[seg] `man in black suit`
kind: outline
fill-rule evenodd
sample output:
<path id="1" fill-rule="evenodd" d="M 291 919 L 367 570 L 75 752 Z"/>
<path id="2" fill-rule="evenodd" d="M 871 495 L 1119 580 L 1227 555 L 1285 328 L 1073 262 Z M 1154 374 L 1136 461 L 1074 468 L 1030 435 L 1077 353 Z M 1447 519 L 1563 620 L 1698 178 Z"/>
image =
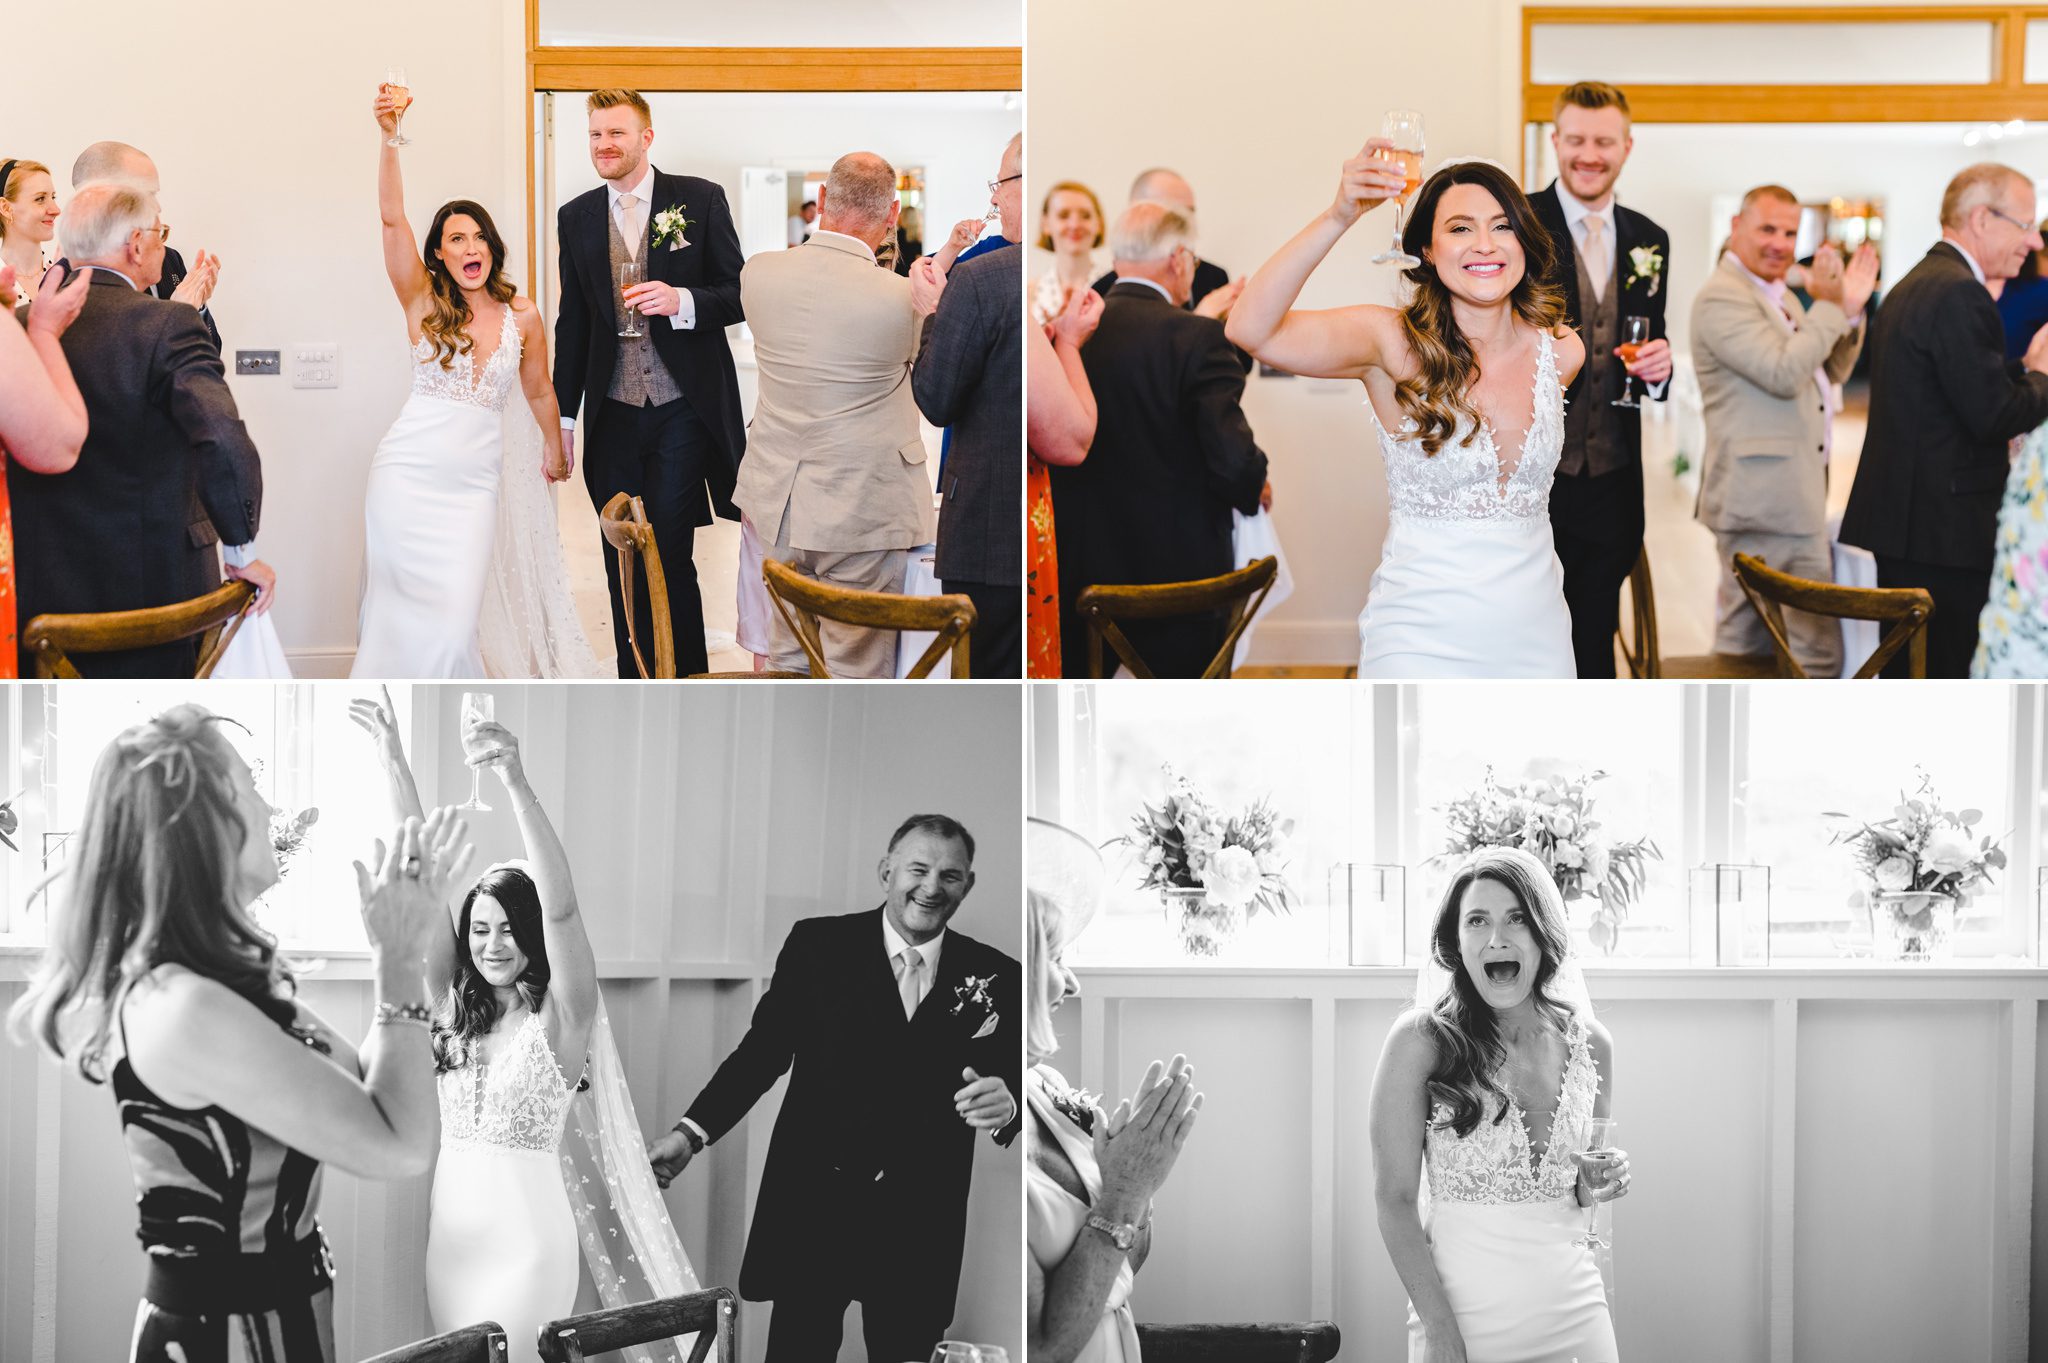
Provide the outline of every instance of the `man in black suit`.
<path id="1" fill-rule="evenodd" d="M 252 554 L 262 499 L 261 464 L 226 385 L 220 358 L 193 307 L 151 298 L 141 291 L 160 277 L 164 231 L 154 195 L 117 180 L 87 185 L 68 204 L 59 234 L 68 260 L 94 274 L 85 308 L 60 341 L 87 407 L 89 432 L 75 467 L 62 474 L 39 475 L 18 467 L 9 474 L 22 621 L 44 613 L 95 612 L 162 606 L 201 595 L 220 585 L 222 569 L 215 539 L 225 541 L 226 573 L 258 586 L 258 610 L 271 604 L 275 574 Z M 198 659 L 195 640 L 150 649 L 78 656 L 79 670 L 92 677 L 190 677 Z M 25 653 L 20 661 L 26 676 L 34 663 Z"/>
<path id="2" fill-rule="evenodd" d="M 1266 456 L 1259 450 L 1240 406 L 1245 380 L 1221 322 L 1184 309 L 1196 260 L 1191 244 L 1192 221 L 1168 205 L 1146 202 L 1127 208 L 1110 234 L 1119 281 L 1107 294 L 1100 325 L 1081 355 L 1099 411 L 1095 439 L 1084 464 L 1051 469 L 1060 578 L 1063 665 L 1069 677 L 1086 674 L 1086 634 L 1073 607 L 1080 590 L 1092 584 L 1153 584 L 1211 577 L 1234 569 L 1232 510 L 1252 514 L 1269 498 Z M 1133 622 L 1122 628 L 1139 655 L 1159 677 L 1199 677 L 1223 642 L 1227 625 L 1218 616 Z"/>
<path id="3" fill-rule="evenodd" d="M 954 1316 L 976 1129 L 1007 1146 L 1016 1136 L 1021 1065 L 1021 970 L 1016 960 L 947 926 L 974 883 L 972 836 L 944 815 L 916 815 L 898 827 L 878 868 L 885 902 L 869 912 L 801 920 L 792 927 L 746 1034 L 672 1131 L 649 1145 L 649 1157 L 664 1186 L 708 1144 L 722 1138 L 785 1071 L 791 1075 L 767 1155 L 739 1283 L 744 1298 L 774 1301 L 767 1348 L 768 1363 L 828 1363 L 837 1356 L 847 1303 L 861 1301 L 867 1357 L 878 1362 L 926 1359 Z"/>
<path id="4" fill-rule="evenodd" d="M 621 491 L 644 498 L 666 577 L 678 673 L 707 671 L 702 606 L 692 556 L 694 531 L 717 515 L 737 520 L 731 498 L 745 442 L 737 376 L 723 329 L 743 319 L 739 277 L 743 260 L 724 190 L 709 180 L 660 173 L 646 158 L 654 136 L 647 101 L 634 90 L 602 90 L 588 96 L 591 161 L 606 184 L 566 203 L 558 212 L 560 301 L 556 330 L 554 382 L 563 421 L 565 449 L 573 450 L 578 409 L 586 426 L 584 482 L 597 509 Z M 644 651 L 653 637 L 645 574 L 636 577 L 635 601 L 622 604 L 616 557 L 604 553 L 620 677 L 637 677 L 625 611 L 632 609 Z M 643 281 L 620 297 L 618 266 L 638 261 Z M 639 317 L 640 338 L 620 338 L 630 310 Z"/>
<path id="5" fill-rule="evenodd" d="M 1839 535 L 1876 556 L 1880 587 L 1922 587 L 1933 593 L 1935 609 L 1928 626 L 1928 676 L 1967 677 L 1990 584 L 1998 511 L 2008 472 L 2007 441 L 2048 420 L 2048 328 L 2035 335 L 2021 361 L 2006 361 L 2002 323 L 1985 283 L 2014 277 L 2028 252 L 2042 249 L 2042 236 L 2035 228 L 2035 193 L 2027 175 L 2003 165 L 1985 162 L 1962 171 L 1948 185 L 1941 204 L 1942 238 L 1892 290 L 1872 330 L 1871 407 L 1865 441 Z M 1883 673 L 1905 676 L 1909 664 L 1903 649 Z"/>
<path id="6" fill-rule="evenodd" d="M 1197 256 L 1185 306 L 1202 315 L 1224 320 L 1243 287 L 1243 281 L 1232 284 L 1229 273 L 1222 267 Z M 1131 184 L 1127 206 L 1145 202 L 1162 204 L 1172 208 L 1192 222 L 1197 221 L 1194 191 L 1186 179 L 1171 169 L 1156 167 L 1141 172 Z M 1119 279 L 1119 271 L 1114 267 L 1093 283 L 1094 290 L 1106 298 Z"/>
<path id="7" fill-rule="evenodd" d="M 1627 97 L 1613 86 L 1590 82 L 1571 85 L 1558 95 L 1551 136 L 1560 175 L 1531 201 L 1555 245 L 1569 325 L 1581 333 L 1588 360 L 1569 391 L 1563 451 L 1549 504 L 1557 555 L 1562 566 L 1579 677 L 1614 678 L 1614 639 L 1619 621 L 1619 591 L 1641 553 L 1646 520 L 1639 411 L 1614 407 L 1631 372 L 1638 380 L 1635 396 L 1664 400 L 1672 368 L 1665 318 L 1669 237 L 1654 221 L 1615 202 L 1613 188 L 1632 147 Z M 1627 367 L 1616 354 L 1624 318 L 1647 317 L 1650 340 Z"/>
<path id="8" fill-rule="evenodd" d="M 991 195 L 1007 245 L 955 264 L 949 276 L 940 276 L 931 257 L 922 257 L 912 271 L 913 303 L 922 311 L 932 310 L 912 372 L 913 394 L 926 419 L 951 431 L 944 468 L 935 566 L 943 591 L 964 593 L 975 604 L 978 619 L 970 640 L 969 665 L 974 677 L 1022 678 L 1021 496 L 1022 312 L 1021 184 L 1022 134 L 1005 148 Z"/>

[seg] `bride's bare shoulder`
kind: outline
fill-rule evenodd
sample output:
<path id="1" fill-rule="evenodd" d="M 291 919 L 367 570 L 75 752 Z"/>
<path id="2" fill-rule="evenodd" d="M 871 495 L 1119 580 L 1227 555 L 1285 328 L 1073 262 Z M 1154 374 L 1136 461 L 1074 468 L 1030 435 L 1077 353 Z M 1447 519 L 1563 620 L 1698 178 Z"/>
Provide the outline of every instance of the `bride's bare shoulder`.
<path id="1" fill-rule="evenodd" d="M 1560 381 L 1568 385 L 1583 366 L 1586 354 L 1583 340 L 1577 332 L 1568 326 L 1561 325 L 1553 331 L 1554 343 L 1553 354 Z"/>

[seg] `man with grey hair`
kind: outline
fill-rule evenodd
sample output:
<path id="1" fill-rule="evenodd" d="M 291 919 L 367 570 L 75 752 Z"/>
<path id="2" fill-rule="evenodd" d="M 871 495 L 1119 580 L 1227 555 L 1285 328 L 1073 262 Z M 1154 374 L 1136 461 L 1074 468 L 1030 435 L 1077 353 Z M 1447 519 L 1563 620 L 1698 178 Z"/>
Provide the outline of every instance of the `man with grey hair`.
<path id="1" fill-rule="evenodd" d="M 1173 209 L 1192 223 L 1197 220 L 1195 194 L 1189 182 L 1177 172 L 1164 167 L 1153 167 L 1140 172 L 1132 181 L 1127 204 L 1151 203 L 1163 205 Z M 1244 280 L 1232 282 L 1226 269 L 1197 257 L 1186 306 L 1201 314 L 1224 321 L 1244 285 Z M 1118 270 L 1113 268 L 1093 284 L 1095 291 L 1106 297 L 1119 278 Z"/>
<path id="2" fill-rule="evenodd" d="M 866 591 L 901 592 L 909 550 L 933 537 L 933 493 L 909 378 L 919 333 L 908 279 L 877 266 L 876 249 L 895 231 L 899 210 L 894 167 L 877 154 L 855 151 L 837 159 L 819 192 L 819 226 L 809 240 L 790 250 L 756 253 L 740 271 L 741 304 L 755 338 L 759 395 L 733 497 L 770 558 L 830 585 Z M 886 677 L 895 675 L 895 633 L 828 622 L 820 628 L 828 670 L 833 676 Z M 776 669 L 802 671 L 808 667 L 796 635 L 776 611 L 770 615 L 771 662 Z"/>
<path id="3" fill-rule="evenodd" d="M 258 587 L 255 610 L 268 609 L 275 575 L 251 554 L 263 495 L 259 458 L 228 391 L 220 357 L 190 305 L 150 298 L 143 291 L 161 278 L 165 230 L 152 193 L 125 181 L 88 183 L 74 195 L 61 222 L 60 241 L 72 268 L 92 271 L 87 303 L 60 342 L 86 404 L 90 430 L 75 467 L 61 474 L 39 475 L 17 467 L 10 476 L 22 620 L 46 613 L 101 612 L 164 606 L 205 594 L 222 581 L 214 527 L 226 544 L 227 574 Z M 161 647 L 82 655 L 73 661 L 91 677 L 190 677 L 199 661 L 196 640 Z M 35 660 L 22 656 L 25 676 Z"/>
<path id="4" fill-rule="evenodd" d="M 1081 355 L 1099 410 L 1096 437 L 1084 464 L 1051 469 L 1060 577 L 1063 663 L 1068 676 L 1082 675 L 1087 667 L 1085 633 L 1073 609 L 1079 591 L 1092 584 L 1154 584 L 1208 578 L 1234 569 L 1232 510 L 1252 514 L 1269 498 L 1266 456 L 1259 450 L 1241 408 L 1244 376 L 1220 321 L 1185 310 L 1197 264 L 1192 220 L 1176 207 L 1143 201 L 1124 210 L 1110 233 L 1118 281 L 1108 292 L 1100 325 Z M 1215 656 L 1228 630 L 1221 616 L 1128 623 L 1123 631 L 1158 677 L 1199 677 Z"/>
<path id="5" fill-rule="evenodd" d="M 1842 541 L 1865 548 L 1876 557 L 1880 587 L 1923 587 L 1933 596 L 1935 612 L 1928 626 L 1927 671 L 1931 677 L 1967 677 L 1990 587 L 1998 510 L 2008 471 L 2007 441 L 2048 420 L 2048 328 L 2034 336 L 2022 360 L 2007 362 L 2002 324 L 1986 283 L 2013 278 L 2029 252 L 2042 250 L 2033 184 L 2023 173 L 1995 162 L 1967 167 L 1951 181 L 1942 199 L 1942 238 L 1889 294 L 1872 327 L 1871 406 L 1866 439 L 1840 531 Z M 1903 649 L 1885 669 L 1885 676 L 1907 675 L 1907 654 Z"/>
<path id="6" fill-rule="evenodd" d="M 220 259 L 201 249 L 195 266 L 188 271 L 182 255 L 165 240 L 162 278 L 147 291 L 152 297 L 186 303 L 200 310 L 202 322 L 217 351 L 222 349 L 222 339 L 207 304 L 219 278 Z M 161 193 L 159 172 L 152 159 L 135 147 L 118 141 L 99 141 L 86 148 L 74 162 L 70 179 L 74 190 L 99 181 L 124 181 L 157 196 Z"/>

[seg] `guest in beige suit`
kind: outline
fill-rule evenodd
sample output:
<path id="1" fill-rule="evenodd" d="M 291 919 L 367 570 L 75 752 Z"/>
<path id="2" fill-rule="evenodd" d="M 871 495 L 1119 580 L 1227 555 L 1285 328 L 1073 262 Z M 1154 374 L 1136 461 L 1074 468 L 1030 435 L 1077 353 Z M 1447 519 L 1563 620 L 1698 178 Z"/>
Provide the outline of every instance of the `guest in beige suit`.
<path id="1" fill-rule="evenodd" d="M 833 585 L 869 591 L 901 591 L 908 551 L 933 537 L 933 495 L 909 376 L 919 332 L 908 279 L 877 267 L 875 249 L 894 234 L 898 213 L 895 170 L 878 155 L 856 151 L 837 160 L 820 192 L 818 230 L 799 247 L 754 255 L 741 272 L 742 304 L 755 338 L 760 391 L 734 498 L 760 536 L 766 556 Z M 822 622 L 827 667 L 835 676 L 886 677 L 894 675 L 895 634 Z M 773 667 L 801 671 L 806 665 L 794 634 L 775 612 L 770 620 Z"/>
<path id="2" fill-rule="evenodd" d="M 1821 247 L 1805 283 L 1815 305 L 1806 310 L 1786 288 L 1786 273 L 1795 260 L 1801 212 L 1797 198 L 1782 186 L 1766 185 L 1748 191 L 1733 222 L 1728 249 L 1692 306 L 1691 342 L 1704 406 L 1706 450 L 1696 517 L 1715 533 L 1721 565 L 1714 650 L 1731 654 L 1770 654 L 1769 633 L 1733 578 L 1732 557 L 1745 552 L 1788 574 L 1826 582 L 1834 580 L 1826 507 L 1834 385 L 1846 379 L 1864 342 L 1863 310 L 1877 281 L 1878 260 L 1867 244 L 1846 265 L 1832 247 Z M 1787 610 L 1786 623 L 1794 655 L 1810 676 L 1838 676 L 1843 662 L 1839 621 Z"/>

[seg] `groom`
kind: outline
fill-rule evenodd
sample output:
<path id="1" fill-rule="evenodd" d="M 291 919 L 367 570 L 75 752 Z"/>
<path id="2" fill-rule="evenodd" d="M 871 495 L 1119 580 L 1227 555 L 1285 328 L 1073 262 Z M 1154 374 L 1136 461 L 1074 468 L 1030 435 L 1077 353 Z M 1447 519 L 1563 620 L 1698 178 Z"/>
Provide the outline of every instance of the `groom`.
<path id="1" fill-rule="evenodd" d="M 739 279 L 742 257 L 724 191 L 713 181 L 661 173 L 646 158 L 654 136 L 649 105 L 636 90 L 599 90 L 587 98 L 591 158 L 605 184 L 564 204 L 558 213 L 560 306 L 556 328 L 554 382 L 562 419 L 565 451 L 573 452 L 579 407 L 586 427 L 585 480 L 595 508 L 622 492 L 643 497 L 666 578 L 678 674 L 707 671 L 702 608 L 692 557 L 694 528 L 712 523 L 712 512 L 736 520 L 731 496 L 745 441 L 738 382 L 723 328 L 742 320 Z M 604 551 L 619 676 L 638 677 L 625 614 L 631 609 L 644 650 L 652 649 L 652 617 L 644 574 L 636 576 L 635 601 L 622 602 L 616 555 Z M 619 267 L 631 261 L 640 265 L 642 282 L 620 294 Z M 643 336 L 622 339 L 630 309 Z"/>
<path id="2" fill-rule="evenodd" d="M 847 1303 L 861 1301 L 867 1357 L 880 1363 L 927 1358 L 952 1319 L 960 1274 L 975 1129 L 1008 1146 L 1019 1128 L 1021 973 L 1017 960 L 946 926 L 973 884 L 973 836 L 947 815 L 914 815 L 897 829 L 877 870 L 886 898 L 875 911 L 799 920 L 787 937 L 748 1031 L 673 1129 L 650 1145 L 649 1157 L 664 1186 L 706 1145 L 724 1136 L 785 1071 L 791 1075 L 766 1158 L 739 1284 L 745 1299 L 775 1301 L 767 1347 L 767 1363 L 830 1363 L 837 1355 Z"/>

